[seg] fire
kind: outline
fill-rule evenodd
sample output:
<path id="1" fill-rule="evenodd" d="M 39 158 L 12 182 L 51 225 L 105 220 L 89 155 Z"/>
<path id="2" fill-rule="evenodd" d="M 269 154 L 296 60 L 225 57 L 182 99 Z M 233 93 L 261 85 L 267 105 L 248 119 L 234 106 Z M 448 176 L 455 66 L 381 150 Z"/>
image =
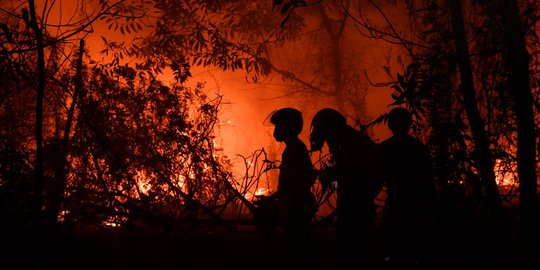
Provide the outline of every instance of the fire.
<path id="1" fill-rule="evenodd" d="M 69 214 L 69 211 L 66 210 L 62 210 L 58 215 L 57 219 L 59 223 L 60 222 L 61 223 L 65 221 L 65 216 Z"/>
<path id="2" fill-rule="evenodd" d="M 262 195 L 266 195 L 272 192 L 271 191 L 271 190 L 267 188 L 259 188 L 259 190 L 258 188 L 254 194 L 256 196 Z"/>
<path id="3" fill-rule="evenodd" d="M 152 186 L 149 180 L 149 179 L 144 171 L 138 171 L 135 177 L 138 188 L 142 194 L 148 195 L 148 190 L 149 192 L 152 187 Z"/>
<path id="4" fill-rule="evenodd" d="M 517 165 L 515 162 L 505 162 L 501 159 L 496 159 L 495 162 L 495 166 L 494 170 L 496 178 L 496 182 L 498 186 L 503 187 L 509 186 L 513 186 L 517 185 L 516 177 Z"/>
<path id="5" fill-rule="evenodd" d="M 254 199 L 257 196 L 265 195 L 265 196 L 269 195 L 274 191 L 268 187 L 260 187 L 254 192 L 248 192 L 245 196 L 246 199 L 250 201 Z"/>
<path id="6" fill-rule="evenodd" d="M 110 227 L 120 227 L 120 224 L 118 223 L 111 222 L 105 221 L 104 220 L 103 225 Z"/>
<path id="7" fill-rule="evenodd" d="M 102 225 L 109 227 L 120 227 L 122 223 L 120 222 L 124 221 L 125 222 L 127 220 L 121 220 L 123 219 L 117 216 L 109 216 L 106 220 L 102 221 Z"/>

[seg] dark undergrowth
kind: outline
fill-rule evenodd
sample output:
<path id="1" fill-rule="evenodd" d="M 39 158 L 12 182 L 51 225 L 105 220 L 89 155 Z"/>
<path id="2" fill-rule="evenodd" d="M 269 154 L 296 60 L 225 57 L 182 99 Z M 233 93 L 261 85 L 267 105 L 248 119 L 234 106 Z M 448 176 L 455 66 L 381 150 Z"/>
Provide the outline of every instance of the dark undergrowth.
<path id="1" fill-rule="evenodd" d="M 221 226 L 210 223 L 196 225 L 176 224 L 165 229 L 154 227 L 112 227 L 103 225 L 49 228 L 39 231 L 14 228 L 4 228 L 1 241 L 2 249 L 1 253 L 3 269 L 27 269 L 31 267 L 35 269 L 283 269 L 287 264 L 281 251 L 285 240 L 279 231 L 266 238 L 250 224 Z M 407 268 L 385 265 L 382 245 L 377 223 L 373 227 L 368 240 L 370 248 L 367 253 L 369 269 L 538 269 L 538 244 L 528 235 L 524 235 L 516 221 L 497 226 L 482 219 L 455 215 L 451 218 L 441 218 L 425 253 L 425 264 L 419 268 Z M 335 233 L 332 225 L 314 228 L 311 245 L 309 269 L 337 269 L 337 257 Z"/>

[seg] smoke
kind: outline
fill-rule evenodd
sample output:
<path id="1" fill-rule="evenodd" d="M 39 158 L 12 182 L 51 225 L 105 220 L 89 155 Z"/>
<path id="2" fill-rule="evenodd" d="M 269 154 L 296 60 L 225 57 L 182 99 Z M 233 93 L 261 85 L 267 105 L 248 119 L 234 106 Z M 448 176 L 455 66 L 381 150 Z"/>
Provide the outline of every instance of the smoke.
<path id="1" fill-rule="evenodd" d="M 190 71 L 193 75 L 188 84 L 204 82 L 208 96 L 216 95 L 224 97 L 220 115 L 220 124 L 216 129 L 217 135 L 216 142 L 233 162 L 235 177 L 241 177 L 245 170 L 242 156 L 248 156 L 255 151 L 263 148 L 267 151 L 269 159 L 279 159 L 284 146 L 274 141 L 272 136 L 273 126 L 264 120 L 274 111 L 283 107 L 293 107 L 303 112 L 304 128 L 299 137 L 308 145 L 309 124 L 313 115 L 322 108 L 329 107 L 341 110 L 352 126 L 358 122 L 365 124 L 388 110 L 387 105 L 391 103 L 390 89 L 371 86 L 369 81 L 375 82 L 388 81 L 388 71 L 382 67 L 396 66 L 397 60 L 387 58 L 396 49 L 383 40 L 376 40 L 363 36 L 349 24 L 339 41 L 339 50 L 333 50 L 332 45 L 336 40 L 329 38 L 327 29 L 322 28 L 324 22 L 319 12 L 306 12 L 306 27 L 299 37 L 280 46 L 270 48 L 270 60 L 275 68 L 268 77 L 262 78 L 256 83 L 246 81 L 245 71 L 241 70 L 234 72 L 217 69 L 211 66 L 194 68 Z M 85 38 L 88 52 L 92 59 L 99 61 L 107 61 L 110 57 L 100 53 L 103 48 L 102 36 L 119 42 L 129 40 L 145 34 L 144 32 L 122 34 L 109 30 L 107 22 L 100 20 L 93 22 L 90 33 L 81 33 L 80 38 Z M 62 24 L 78 16 L 83 17 L 91 13 L 96 2 L 66 1 L 52 9 L 48 20 Z M 368 131 L 375 141 L 379 141 L 389 136 L 387 128 L 383 126 L 375 126 Z M 342 70 L 342 82 L 337 83 L 333 81 L 335 62 L 338 56 Z M 162 75 L 163 81 L 173 81 L 173 74 L 166 70 Z M 347 94 L 342 96 L 345 105 L 339 105 L 338 96 L 332 95 L 339 90 Z M 310 90 L 305 84 L 317 87 L 330 94 L 318 93 Z M 337 21 L 344 15 L 327 13 L 328 19 Z M 296 80 L 286 76 L 278 71 L 291 72 Z M 127 63 L 133 62 L 133 59 L 125 59 Z"/>

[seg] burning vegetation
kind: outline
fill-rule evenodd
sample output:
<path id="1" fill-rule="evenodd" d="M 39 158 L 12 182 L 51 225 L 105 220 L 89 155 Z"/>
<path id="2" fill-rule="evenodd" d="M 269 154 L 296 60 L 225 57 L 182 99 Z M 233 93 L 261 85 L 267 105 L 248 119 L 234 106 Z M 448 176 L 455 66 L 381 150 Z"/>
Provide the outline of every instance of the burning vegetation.
<path id="1" fill-rule="evenodd" d="M 258 116 L 286 105 L 302 110 L 305 124 L 320 107 L 334 107 L 348 117 L 347 122 L 379 141 L 385 135 L 375 130 L 386 122 L 389 107 L 406 107 L 413 115 L 412 133 L 430 148 L 437 187 L 438 211 L 445 230 L 482 219 L 501 225 L 514 220 L 505 213 L 515 213 L 523 238 L 539 236 L 538 175 L 540 108 L 538 23 L 540 8 L 536 1 L 477 1 L 445 0 L 407 1 L 197 0 L 163 1 L 91 0 L 68 4 L 55 1 L 0 1 L 0 225 L 4 228 L 76 227 L 81 225 L 130 228 L 138 226 L 171 230 L 209 226 L 236 232 L 241 224 L 258 224 L 261 212 L 256 198 L 276 191 L 280 147 L 268 147 L 268 138 L 255 138 L 256 143 L 242 146 L 250 152 L 226 155 L 227 139 L 244 142 L 263 133 L 258 129 L 227 137 L 220 135 L 225 123 L 242 124 L 240 119 L 221 119 L 223 104 L 243 99 L 242 94 L 230 94 L 235 85 L 226 85 L 216 91 L 195 73 L 211 71 L 223 77 L 240 77 L 252 87 L 270 88 L 278 84 L 279 99 L 270 99 L 264 108 L 249 104 L 236 105 L 259 113 L 245 116 L 241 120 L 262 123 Z M 336 186 L 323 184 L 320 178 L 312 189 L 319 207 L 314 223 L 326 229 L 334 225 Z M 320 172 L 331 163 L 327 149 L 310 153 L 315 169 Z M 376 202 L 383 207 L 385 194 L 383 190 Z M 384 104 L 373 110 L 368 99 L 373 94 L 372 103 Z"/>

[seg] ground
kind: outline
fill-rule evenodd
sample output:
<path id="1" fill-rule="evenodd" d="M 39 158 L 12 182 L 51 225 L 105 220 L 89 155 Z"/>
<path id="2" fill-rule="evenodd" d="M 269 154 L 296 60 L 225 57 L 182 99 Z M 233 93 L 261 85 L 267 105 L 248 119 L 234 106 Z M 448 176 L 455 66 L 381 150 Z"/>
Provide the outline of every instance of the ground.
<path id="1" fill-rule="evenodd" d="M 243 225 L 232 231 L 217 226 L 212 229 L 192 229 L 188 227 L 174 230 L 130 229 L 119 227 L 96 226 L 81 228 L 64 228 L 48 229 L 39 233 L 21 230 L 4 231 L 1 241 L 3 248 L 1 254 L 3 264 L 8 267 L 1 269 L 24 269 L 32 267 L 36 269 L 221 269 L 281 269 L 282 258 L 276 247 L 283 241 L 279 232 L 272 237 L 273 245 L 269 245 L 253 226 Z M 512 237 L 495 237 L 486 230 L 490 226 L 485 224 L 479 225 L 460 223 L 458 228 L 448 225 L 443 228 L 434 240 L 429 252 L 430 264 L 422 269 L 535 269 L 539 266 L 526 265 L 522 242 Z M 313 263 L 310 269 L 337 269 L 337 257 L 335 235 L 332 226 L 318 228 L 314 231 L 311 256 Z M 369 269 L 396 269 L 385 265 L 381 242 L 375 226 L 369 240 Z"/>

